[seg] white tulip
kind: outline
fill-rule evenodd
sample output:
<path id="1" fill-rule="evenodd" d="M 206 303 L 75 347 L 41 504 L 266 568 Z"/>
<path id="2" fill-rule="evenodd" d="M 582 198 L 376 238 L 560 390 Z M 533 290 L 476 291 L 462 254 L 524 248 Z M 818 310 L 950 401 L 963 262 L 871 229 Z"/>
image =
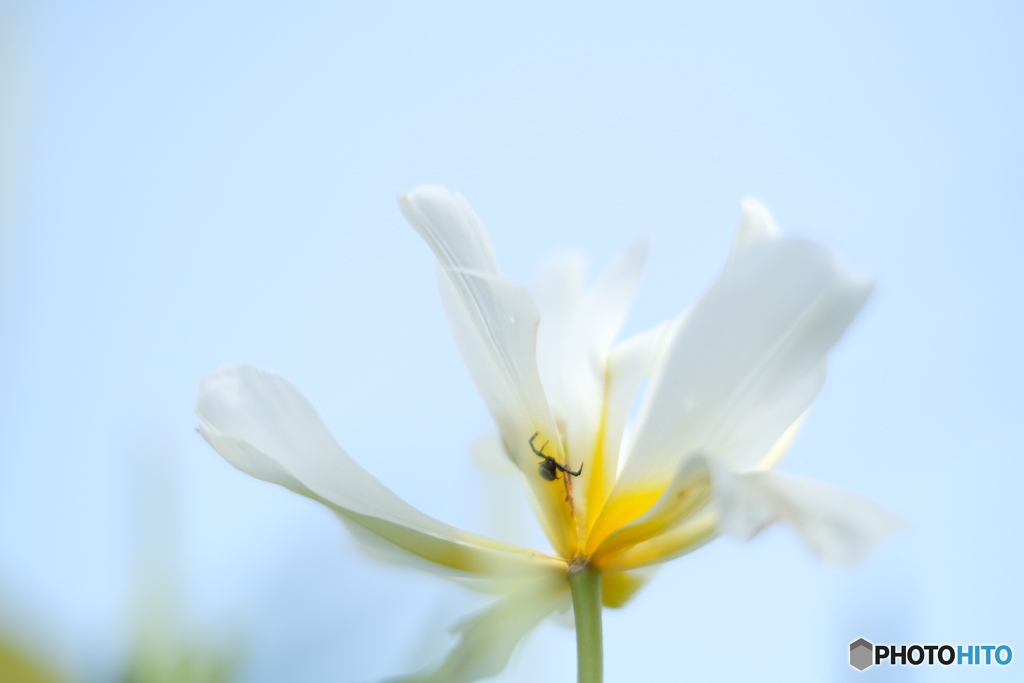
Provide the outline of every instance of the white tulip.
<path id="1" fill-rule="evenodd" d="M 499 673 L 520 638 L 548 615 L 575 601 L 578 633 L 589 601 L 615 607 L 625 604 L 650 575 L 642 569 L 692 551 L 721 533 L 748 539 L 774 520 L 790 525 L 823 560 L 854 562 L 900 525 L 895 515 L 853 494 L 773 471 L 825 380 L 826 356 L 869 296 L 873 284 L 842 272 L 829 252 L 803 239 L 782 238 L 765 207 L 746 199 L 732 252 L 719 278 L 684 315 L 623 341 L 615 342 L 640 277 L 648 245 L 642 240 L 620 257 L 592 290 L 584 293 L 577 261 L 560 260 L 542 275 L 536 300 L 524 287 L 501 276 L 488 234 L 464 198 L 437 186 L 422 186 L 398 197 L 403 214 L 436 254 L 441 298 L 459 349 L 501 435 L 494 446 L 518 468 L 555 554 L 518 547 L 456 529 L 413 508 L 365 471 L 338 445 L 303 394 L 279 375 L 247 365 L 230 365 L 207 376 L 199 387 L 196 408 L 206 440 L 237 469 L 322 502 L 346 521 L 409 557 L 503 594 L 491 607 L 459 624 L 460 642 L 441 664 L 406 680 L 470 681 Z M 645 380 L 648 384 L 628 440 L 623 439 L 634 400 Z M 600 680 L 600 611 L 597 607 L 597 667 L 580 680 Z M 594 578 L 586 590 L 570 584 L 583 574 Z"/>

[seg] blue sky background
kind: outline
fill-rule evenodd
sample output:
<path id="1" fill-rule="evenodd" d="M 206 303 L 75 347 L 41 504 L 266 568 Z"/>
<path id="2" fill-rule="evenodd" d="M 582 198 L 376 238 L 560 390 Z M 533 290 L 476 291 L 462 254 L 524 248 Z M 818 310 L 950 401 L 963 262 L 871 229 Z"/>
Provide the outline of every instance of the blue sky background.
<path id="1" fill-rule="evenodd" d="M 68 671 L 103 680 L 129 652 L 142 575 L 165 574 L 187 630 L 242 646 L 246 683 L 365 681 L 421 666 L 445 648 L 444 628 L 482 601 L 438 579 L 365 559 L 330 514 L 316 504 L 232 470 L 196 435 L 192 399 L 201 376 L 225 362 L 247 361 L 279 371 L 307 393 L 346 450 L 389 486 L 428 513 L 465 528 L 542 542 L 522 501 L 488 512 L 493 486 L 469 461 L 467 446 L 490 422 L 451 342 L 434 288 L 432 255 L 397 212 L 394 191 L 432 181 L 464 193 L 488 226 L 505 273 L 527 282 L 545 255 L 570 248 L 586 251 L 596 272 L 638 235 L 653 236 L 650 261 L 626 334 L 678 313 L 709 284 L 725 259 L 743 196 L 768 204 L 785 231 L 824 242 L 849 268 L 874 275 L 878 292 L 832 355 L 830 380 L 781 470 L 839 484 L 888 505 L 913 524 L 852 570 L 822 566 L 784 529 L 772 529 L 747 545 L 724 539 L 665 567 L 644 593 L 605 621 L 607 680 L 843 680 L 894 675 L 881 668 L 860 675 L 844 663 L 849 641 L 1008 644 L 1024 666 L 1022 381 L 1024 115 L 1024 6 L 1014 2 L 683 3 L 481 3 L 51 2 L 2 4 L 3 220 L 0 269 L 0 627 Z M 501 680 L 573 680 L 573 632 L 550 622 L 530 636 Z M 1013 671 L 920 668 L 900 680 L 1008 680 Z"/>

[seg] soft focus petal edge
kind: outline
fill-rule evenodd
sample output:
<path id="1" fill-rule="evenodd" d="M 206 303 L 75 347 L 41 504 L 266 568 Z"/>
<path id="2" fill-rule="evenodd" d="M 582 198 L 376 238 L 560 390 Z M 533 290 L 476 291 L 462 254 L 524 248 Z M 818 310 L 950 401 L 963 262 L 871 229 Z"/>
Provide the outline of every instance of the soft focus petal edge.
<path id="1" fill-rule="evenodd" d="M 379 538 L 456 575 L 507 577 L 564 574 L 565 562 L 557 557 L 473 534 L 439 521 L 406 503 L 355 462 L 335 441 L 309 401 L 291 383 L 275 373 L 245 363 L 222 367 L 206 376 L 198 387 L 195 409 L 202 423 L 199 432 L 229 463 L 247 474 L 285 487 L 324 504 Z"/>

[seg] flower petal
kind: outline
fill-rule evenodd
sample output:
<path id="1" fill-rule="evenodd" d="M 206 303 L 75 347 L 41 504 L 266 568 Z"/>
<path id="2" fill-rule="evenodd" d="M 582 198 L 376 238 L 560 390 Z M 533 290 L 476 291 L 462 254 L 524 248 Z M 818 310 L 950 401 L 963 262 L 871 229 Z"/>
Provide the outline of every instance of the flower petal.
<path id="1" fill-rule="evenodd" d="M 569 459 L 575 467 L 586 465 L 575 483 L 586 493 L 577 499 L 577 520 L 585 526 L 591 518 L 590 510 L 599 510 L 607 495 L 609 476 L 614 477 L 617 458 L 617 440 L 610 443 L 606 436 L 610 362 L 610 348 L 624 321 L 642 274 L 649 240 L 644 238 L 636 242 L 613 262 L 593 289 L 586 293 L 572 315 L 563 338 L 560 368 L 563 393 L 569 400 L 564 407 L 565 433 Z M 605 456 L 610 449 L 616 452 L 610 459 Z"/>
<path id="2" fill-rule="evenodd" d="M 540 444 L 549 443 L 547 454 L 566 464 L 562 442 L 542 388 L 536 360 L 536 345 L 539 316 L 525 288 L 500 276 L 485 228 L 461 196 L 435 186 L 420 186 L 408 194 L 398 194 L 402 213 L 435 252 L 439 266 L 438 280 L 442 301 L 456 342 L 476 386 L 500 428 L 507 451 L 525 475 L 540 511 L 542 524 L 550 540 L 561 556 L 572 556 L 578 543 L 571 507 L 564 505 L 568 491 L 536 475 L 537 458 L 529 446 L 531 435 L 538 434 Z M 571 484 L 563 478 L 565 488 Z"/>
<path id="3" fill-rule="evenodd" d="M 533 337 L 513 331 L 493 337 L 502 343 L 492 344 L 482 333 L 478 318 L 472 315 L 448 274 L 438 268 L 438 284 L 442 302 L 457 346 L 478 390 L 499 427 L 505 451 L 525 478 L 542 526 L 553 547 L 563 557 L 573 557 L 578 542 L 571 508 L 565 505 L 566 490 L 542 478 L 535 472 L 538 460 L 529 447 L 531 436 L 539 434 L 539 444 L 548 446 L 546 453 L 564 463 L 557 430 L 540 387 L 535 365 L 527 365 L 527 355 L 532 361 Z M 487 292 L 493 295 L 494 310 L 528 295 L 519 286 L 499 278 L 488 277 L 489 288 L 481 287 L 482 298 L 488 300 Z M 496 355 L 496 345 L 509 357 L 523 360 L 521 364 L 509 365 Z M 515 326 L 520 319 L 512 317 L 510 325 Z M 467 280 L 486 279 L 468 275 Z M 536 330 L 536 312 L 532 329 Z"/>
<path id="4" fill-rule="evenodd" d="M 717 517 L 711 509 L 704 509 L 697 514 L 687 517 L 683 522 L 669 528 L 659 535 L 609 557 L 602 565 L 605 572 L 620 571 L 632 571 L 665 562 L 674 559 L 698 549 L 716 537 L 716 527 Z"/>
<path id="5" fill-rule="evenodd" d="M 449 321 L 472 376 L 508 442 L 515 441 L 514 455 L 523 450 L 533 431 L 543 431 L 550 437 L 555 434 L 555 428 L 537 370 L 536 345 L 539 316 L 528 293 L 522 286 L 501 277 L 490 241 L 482 224 L 463 197 L 436 186 L 420 186 L 408 194 L 399 193 L 399 205 L 405 217 L 434 251 L 440 267 L 438 280 Z"/>
<path id="6" fill-rule="evenodd" d="M 399 207 L 406 219 L 434 251 L 439 263 L 448 269 L 474 270 L 498 275 L 498 265 L 491 242 L 482 223 L 463 196 L 438 186 L 422 185 L 414 188 L 409 194 L 398 192 Z"/>
<path id="7" fill-rule="evenodd" d="M 801 239 L 763 240 L 744 249 L 729 262 L 721 276 L 696 305 L 673 340 L 659 377 L 655 378 L 641 411 L 637 436 L 615 495 L 666 485 L 681 458 L 701 452 L 710 453 L 736 470 L 752 468 L 814 399 L 824 380 L 826 354 L 858 312 L 873 287 L 869 281 L 853 278 L 840 271 L 828 251 Z"/>
<path id="8" fill-rule="evenodd" d="M 500 433 L 496 430 L 491 429 L 473 439 L 469 446 L 471 458 L 489 478 L 498 477 L 516 477 L 520 472 L 507 453 Z"/>
<path id="9" fill-rule="evenodd" d="M 774 469 L 779 463 L 790 447 L 795 438 L 799 432 L 808 413 L 806 410 L 799 418 L 790 425 L 753 469 L 760 471 L 768 471 Z"/>
<path id="10" fill-rule="evenodd" d="M 730 258 L 734 258 L 742 250 L 764 240 L 776 239 L 780 238 L 780 231 L 767 208 L 756 200 L 748 198 L 741 201 L 742 214 L 735 233 Z"/>
<path id="11" fill-rule="evenodd" d="M 587 548 L 597 566 L 603 567 L 608 557 L 621 553 L 627 549 L 656 537 L 677 526 L 684 523 L 706 504 L 711 494 L 711 478 L 706 459 L 702 457 L 691 457 L 683 460 L 672 481 L 653 507 L 637 519 L 627 524 L 608 527 L 609 517 L 605 516 L 588 541 Z"/>
<path id="12" fill-rule="evenodd" d="M 487 608 L 462 620 L 452 627 L 451 632 L 459 634 L 459 641 L 453 650 L 438 664 L 425 671 L 388 680 L 392 683 L 466 683 L 496 675 L 504 669 L 514 649 L 521 639 L 547 616 L 556 610 L 566 608 L 569 604 L 568 584 L 564 581 L 531 585 L 498 601 Z"/>
<path id="13" fill-rule="evenodd" d="M 276 374 L 248 365 L 232 365 L 220 369 L 205 377 L 198 389 L 196 411 L 203 423 L 200 433 L 230 464 L 255 477 L 281 485 L 319 501 L 383 539 L 433 563 L 460 572 L 484 575 L 535 575 L 564 570 L 564 563 L 559 559 L 462 531 L 424 514 L 394 494 L 348 456 L 334 440 L 308 400 L 289 382 Z"/>
<path id="14" fill-rule="evenodd" d="M 899 517 L 887 509 L 860 496 L 843 489 L 775 472 L 751 472 L 738 474 L 716 469 L 714 475 L 715 506 L 719 516 L 719 527 L 722 532 L 748 540 L 774 521 L 781 521 L 792 527 L 816 555 L 829 562 L 848 564 L 858 561 L 885 538 L 905 525 Z"/>
<path id="15" fill-rule="evenodd" d="M 607 383 L 605 389 L 605 416 L 603 452 L 609 485 L 615 481 L 621 468 L 620 456 L 624 449 L 624 442 L 627 424 L 637 395 L 646 380 L 657 375 L 670 342 L 685 315 L 668 321 L 623 340 L 611 348 L 607 368 Z M 594 507 L 603 502 L 594 496 Z"/>
<path id="16" fill-rule="evenodd" d="M 652 579 L 657 572 L 658 567 L 651 567 L 635 571 L 603 573 L 601 582 L 602 606 L 615 609 L 623 607 Z"/>
<path id="17" fill-rule="evenodd" d="M 561 366 L 563 355 L 563 342 L 573 313 L 578 306 L 583 294 L 585 259 L 579 253 L 567 253 L 551 260 L 543 265 L 534 280 L 532 288 L 533 298 L 540 315 L 540 321 L 537 337 L 537 363 L 544 390 L 556 419 L 565 413 L 565 408 L 571 399 L 571 391 L 567 394 L 563 385 Z"/>
<path id="18" fill-rule="evenodd" d="M 536 299 L 542 315 L 538 336 L 538 357 L 545 389 L 558 426 L 564 437 L 570 467 L 585 465 L 580 475 L 574 477 L 573 488 L 584 493 L 574 498 L 575 517 L 582 534 L 593 520 L 590 511 L 599 510 L 616 475 L 619 439 L 607 435 L 612 361 L 610 348 L 624 321 L 642 273 L 649 240 L 644 238 L 637 241 L 614 261 L 591 290 L 581 295 L 581 259 L 566 257 L 546 267 L 536 289 Z"/>
<path id="19" fill-rule="evenodd" d="M 536 461 L 527 447 L 527 442 L 534 431 L 554 435 L 556 431 L 537 372 L 535 358 L 535 344 L 538 316 L 526 290 L 519 285 L 496 276 L 481 273 L 455 272 L 438 268 L 437 278 L 440 295 L 454 338 L 469 372 L 503 435 L 509 454 L 518 465 L 521 458 L 531 464 Z M 467 305 L 465 289 L 473 290 L 473 300 Z"/>

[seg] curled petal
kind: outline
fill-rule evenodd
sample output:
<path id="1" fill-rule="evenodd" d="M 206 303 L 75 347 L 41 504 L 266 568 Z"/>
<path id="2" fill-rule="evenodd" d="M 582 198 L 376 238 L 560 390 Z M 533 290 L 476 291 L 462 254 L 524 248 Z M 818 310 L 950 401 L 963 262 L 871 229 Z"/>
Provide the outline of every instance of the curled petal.
<path id="1" fill-rule="evenodd" d="M 572 556 L 577 543 L 571 511 L 564 503 L 566 492 L 536 476 L 537 458 L 528 446 L 531 436 L 538 433 L 541 443 L 550 443 L 547 453 L 563 464 L 568 462 L 562 450 L 562 442 L 543 390 L 535 359 L 539 315 L 526 289 L 500 276 L 487 233 L 463 197 L 436 186 L 420 186 L 408 194 L 398 194 L 402 213 L 433 250 L 438 260 L 438 283 L 444 308 L 456 342 L 476 386 L 500 428 L 507 451 L 526 477 L 541 515 L 542 524 L 553 546 L 563 556 Z"/>
<path id="2" fill-rule="evenodd" d="M 460 621 L 450 629 L 460 640 L 450 653 L 438 664 L 425 671 L 407 676 L 389 679 L 390 683 L 465 683 L 496 675 L 504 669 L 514 649 L 521 639 L 547 616 L 556 610 L 569 607 L 569 595 L 567 583 L 563 580 L 531 585 L 518 592 L 497 601 L 487 608 Z"/>
<path id="3" fill-rule="evenodd" d="M 514 459 L 529 453 L 526 443 L 533 432 L 538 431 L 553 436 L 555 428 L 539 378 L 535 359 L 536 333 L 539 318 L 527 291 L 519 285 L 494 275 L 445 270 L 439 267 L 437 277 L 442 303 L 458 348 L 476 385 L 506 440 L 506 445 Z M 473 297 L 468 301 L 463 288 L 472 289 Z"/>
<path id="4" fill-rule="evenodd" d="M 857 562 L 885 538 L 905 525 L 899 517 L 887 509 L 851 492 L 824 484 L 774 472 L 751 472 L 739 474 L 716 469 L 714 476 L 715 504 L 721 532 L 748 540 L 774 521 L 780 521 L 793 528 L 813 552 L 822 559 L 833 563 L 846 564 Z"/>
<path id="5" fill-rule="evenodd" d="M 460 573 L 493 576 L 550 574 L 564 569 L 564 563 L 557 558 L 462 531 L 424 514 L 394 494 L 348 456 L 334 440 L 308 400 L 291 383 L 276 374 L 247 365 L 229 365 L 210 374 L 200 383 L 195 408 L 202 422 L 201 434 L 230 464 L 252 476 L 275 483 L 319 501 L 384 540 L 434 564 Z"/>
<path id="6" fill-rule="evenodd" d="M 438 281 L 441 298 L 454 338 L 474 382 L 500 429 L 505 452 L 525 476 L 543 529 L 554 547 L 563 557 L 574 554 L 576 541 L 571 511 L 564 503 L 564 491 L 536 475 L 537 458 L 528 447 L 533 434 L 540 434 L 540 444 L 549 444 L 547 453 L 564 462 L 564 456 L 560 456 L 560 440 L 541 388 L 533 358 L 536 318 L 534 310 L 529 335 L 522 327 L 523 317 L 509 316 L 506 331 L 495 335 L 488 333 L 489 328 L 480 324 L 480 317 L 473 314 L 460 295 L 454 280 L 442 269 L 438 269 Z M 524 316 L 533 310 L 526 291 L 513 283 L 491 276 L 465 276 L 462 280 L 478 284 L 481 298 L 498 318 L 501 310 L 509 310 L 518 303 Z"/>
<path id="7" fill-rule="evenodd" d="M 482 223 L 463 196 L 438 186 L 421 185 L 409 193 L 398 193 L 398 204 L 405 218 L 434 251 L 439 263 L 446 268 L 453 269 L 474 270 L 498 275 L 498 265 L 491 242 Z"/>
<path id="8" fill-rule="evenodd" d="M 444 306 L 457 343 L 475 382 L 508 442 L 515 441 L 514 455 L 528 450 L 525 445 L 533 431 L 540 431 L 549 437 L 555 435 L 555 428 L 537 370 L 536 345 L 539 316 L 526 288 L 500 276 L 489 238 L 482 224 L 463 197 L 437 186 L 420 186 L 408 194 L 399 193 L 399 205 L 405 217 L 434 251 L 439 267 L 438 280 Z"/>

